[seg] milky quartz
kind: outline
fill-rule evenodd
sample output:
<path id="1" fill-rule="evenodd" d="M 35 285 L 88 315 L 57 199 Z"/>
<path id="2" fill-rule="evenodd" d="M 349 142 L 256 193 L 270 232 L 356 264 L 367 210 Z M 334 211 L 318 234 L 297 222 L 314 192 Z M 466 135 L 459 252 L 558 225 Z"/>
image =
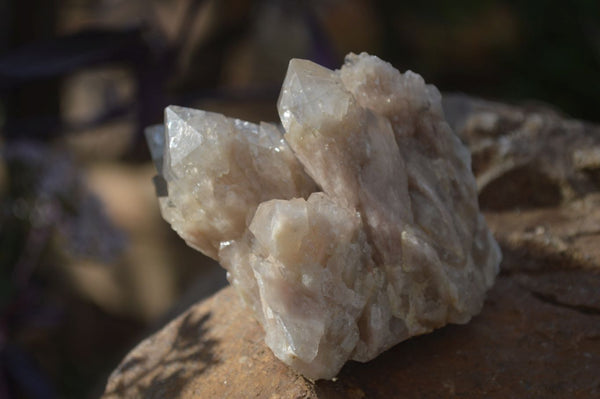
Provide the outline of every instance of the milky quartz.
<path id="1" fill-rule="evenodd" d="M 348 359 L 366 362 L 399 342 L 450 323 L 465 323 L 481 309 L 486 290 L 492 286 L 502 256 L 478 208 L 475 180 L 470 169 L 470 154 L 444 120 L 439 91 L 410 70 L 403 74 L 375 56 L 349 54 L 340 70 L 332 71 L 306 60 L 291 59 L 278 104 L 283 129 L 265 122 L 257 125 L 208 112 L 172 106 L 166 109 L 165 128 L 150 130 L 147 136 L 168 191 L 159 199 L 163 216 L 191 246 L 216 259 L 227 269 L 229 279 L 265 330 L 265 341 L 277 357 L 311 379 L 333 378 Z"/>

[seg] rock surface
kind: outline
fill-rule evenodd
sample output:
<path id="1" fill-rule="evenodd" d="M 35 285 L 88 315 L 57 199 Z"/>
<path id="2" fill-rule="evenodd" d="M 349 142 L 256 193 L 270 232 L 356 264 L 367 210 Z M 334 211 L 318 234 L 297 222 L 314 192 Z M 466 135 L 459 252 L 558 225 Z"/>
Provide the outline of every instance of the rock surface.
<path id="1" fill-rule="evenodd" d="M 305 60 L 291 60 L 277 106 L 285 134 L 265 122 L 259 126 L 207 112 L 169 106 L 165 113 L 164 153 L 159 152 L 160 132 L 148 134 L 168 190 L 160 200 L 163 216 L 190 245 L 218 260 L 227 269 L 229 279 L 265 330 L 267 344 L 278 358 L 305 376 L 314 379 L 334 377 L 348 359 L 368 361 L 399 342 L 451 323 L 465 323 L 480 311 L 486 291 L 493 285 L 500 259 L 499 249 L 479 212 L 469 153 L 445 121 L 438 90 L 410 71 L 403 74 L 374 56 L 349 54 L 343 67 L 335 72 Z"/>
<path id="2" fill-rule="evenodd" d="M 576 120 L 566 118 L 547 106 L 542 105 L 519 107 L 471 98 L 463 95 L 445 95 L 443 102 L 446 117 L 452 127 L 471 150 L 473 171 L 476 176 L 481 209 L 505 210 L 518 208 L 524 209 L 542 206 L 555 206 L 573 200 L 600 189 L 600 127 Z"/>
<path id="3" fill-rule="evenodd" d="M 212 298 L 194 306 L 164 329 L 135 348 L 115 371 L 108 382 L 105 398 L 158 397 L 193 398 L 197 397 L 332 398 L 431 398 L 456 396 L 464 398 L 496 398 L 519 397 L 542 398 L 597 398 L 600 393 L 600 281 L 600 190 L 593 190 L 561 205 L 511 210 L 514 205 L 508 204 L 499 211 L 488 211 L 485 217 L 503 249 L 504 258 L 496 285 L 490 290 L 482 312 L 467 325 L 450 325 L 432 333 L 403 342 L 368 363 L 349 362 L 341 371 L 336 381 L 311 382 L 297 375 L 277 360 L 262 342 L 260 326 L 250 318 L 230 287 Z M 585 126 L 586 135 L 593 135 L 599 128 L 574 121 L 568 125 L 560 118 L 558 126 L 546 125 L 545 129 L 556 130 L 557 143 L 550 141 L 544 144 L 557 150 L 549 155 L 562 157 L 560 129 L 578 125 Z M 462 107 L 462 119 L 479 118 L 477 108 Z M 510 189 L 511 180 L 500 180 L 498 189 Z M 498 127 L 498 143 L 503 134 L 511 135 L 512 130 Z M 496 112 L 493 103 L 487 103 L 487 114 Z M 502 115 L 507 106 L 498 104 L 498 114 Z M 526 110 L 510 107 L 513 111 L 528 114 Z M 462 98 L 475 105 L 479 100 Z M 540 155 L 531 142 L 532 151 Z"/>
<path id="4" fill-rule="evenodd" d="M 557 257 L 534 251 L 523 241 L 515 242 L 502 264 L 502 272 L 489 294 L 482 312 L 466 325 L 451 325 L 427 335 L 403 342 L 368 363 L 351 362 L 342 369 L 336 381 L 321 381 L 314 383 L 301 377 L 276 359 L 263 342 L 261 328 L 246 311 L 230 286 L 208 300 L 198 304 L 133 350 L 113 373 L 106 388 L 105 399 L 137 397 L 206 398 L 218 397 L 237 398 L 435 398 L 440 397 L 485 398 L 596 398 L 600 393 L 600 255 L 597 249 L 600 233 L 596 231 L 589 242 L 577 244 L 580 252 L 588 255 L 586 269 Z M 501 236 L 515 228 L 523 231 L 531 228 L 531 219 L 519 225 L 520 213 L 506 212 L 501 214 L 487 214 L 491 228 Z M 560 209 L 547 209 L 546 227 L 559 236 L 567 236 L 568 229 Z M 600 214 L 596 211 L 589 222 L 600 226 Z M 574 221 L 588 214 L 582 209 L 580 213 L 569 215 Z"/>

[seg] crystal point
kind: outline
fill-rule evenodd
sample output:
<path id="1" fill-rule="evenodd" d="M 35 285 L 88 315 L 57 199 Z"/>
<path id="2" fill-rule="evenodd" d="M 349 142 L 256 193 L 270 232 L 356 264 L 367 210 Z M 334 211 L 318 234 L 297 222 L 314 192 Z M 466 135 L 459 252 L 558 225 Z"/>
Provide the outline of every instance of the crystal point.
<path id="1" fill-rule="evenodd" d="M 495 281 L 501 254 L 478 209 L 475 181 L 470 169 L 470 155 L 443 118 L 440 93 L 414 72 L 400 73 L 389 64 L 366 54 L 349 54 L 340 70 L 332 71 L 306 60 L 291 60 L 277 106 L 285 133 L 267 123 L 256 125 L 207 112 L 175 107 L 166 108 L 165 145 L 162 173 L 168 184 L 168 197 L 160 198 L 163 215 L 189 244 L 215 258 L 228 270 L 228 278 L 265 330 L 265 341 L 277 357 L 304 375 L 314 379 L 334 377 L 347 360 L 368 361 L 400 341 L 451 323 L 464 323 L 480 311 L 486 292 Z"/>

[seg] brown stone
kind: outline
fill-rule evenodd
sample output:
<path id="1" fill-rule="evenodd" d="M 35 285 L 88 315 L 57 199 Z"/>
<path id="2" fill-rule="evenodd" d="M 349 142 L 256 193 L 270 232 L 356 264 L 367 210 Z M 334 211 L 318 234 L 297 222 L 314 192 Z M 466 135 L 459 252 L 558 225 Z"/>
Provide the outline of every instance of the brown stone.
<path id="1" fill-rule="evenodd" d="M 156 334 L 144 341 L 127 356 L 109 379 L 104 398 L 146 397 L 195 398 L 433 398 L 452 396 L 464 397 L 595 398 L 600 394 L 600 274 L 551 258 L 544 263 L 544 254 L 537 254 L 537 268 L 531 268 L 526 245 L 521 253 L 512 250 L 503 265 L 503 271 L 488 297 L 482 313 L 466 325 L 450 325 L 427 335 L 405 341 L 368 363 L 351 362 L 344 367 L 336 381 L 311 382 L 298 375 L 274 357 L 264 344 L 262 329 L 242 305 L 230 286 L 209 299 L 194 306 Z M 500 232 L 513 227 L 511 218 L 489 215 L 491 227 Z M 598 253 L 589 253 L 595 265 L 600 264 Z"/>
<path id="2" fill-rule="evenodd" d="M 504 259 L 504 271 L 548 271 L 552 269 L 579 268 L 600 272 L 600 193 L 595 193 L 562 206 L 522 210 L 487 213 L 486 218 L 496 238 L 502 246 Z"/>
<path id="3" fill-rule="evenodd" d="M 104 398 L 154 397 L 159 398 L 433 398 L 447 397 L 482 398 L 600 398 L 600 184 L 600 157 L 598 127 L 566 119 L 547 110 L 519 108 L 467 100 L 446 108 L 446 114 L 474 153 L 473 165 L 478 180 L 482 205 L 495 211 L 486 213 L 488 224 L 502 247 L 504 258 L 496 284 L 489 293 L 482 312 L 466 325 L 450 325 L 428 334 L 402 342 L 368 363 L 349 362 L 334 381 L 312 382 L 300 376 L 276 359 L 263 342 L 263 331 L 229 287 L 195 305 L 132 351 L 109 378 Z M 503 141 L 507 152 L 500 152 Z"/>
<path id="4" fill-rule="evenodd" d="M 233 289 L 229 286 L 207 300 L 193 306 L 157 333 L 144 341 L 130 353 L 113 373 L 106 388 L 104 398 L 128 398 L 132 397 L 181 398 L 271 397 L 276 393 L 281 393 L 283 397 L 306 397 L 310 392 L 309 386 L 303 378 L 297 375 L 275 358 L 263 342 L 264 334 L 257 323 L 242 305 Z"/>
<path id="5" fill-rule="evenodd" d="M 600 127 L 581 121 L 570 119 L 547 106 L 541 105 L 520 107 L 459 95 L 445 95 L 443 101 L 445 114 L 449 123 L 469 148 L 472 155 L 472 168 L 476 177 L 481 208 L 490 210 L 523 209 L 544 206 L 556 206 L 600 190 Z"/>

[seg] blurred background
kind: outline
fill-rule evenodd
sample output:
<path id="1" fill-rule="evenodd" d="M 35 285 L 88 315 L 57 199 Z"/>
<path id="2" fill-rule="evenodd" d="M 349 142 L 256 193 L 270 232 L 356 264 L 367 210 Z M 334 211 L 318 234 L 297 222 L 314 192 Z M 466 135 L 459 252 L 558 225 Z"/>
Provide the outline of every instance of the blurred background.
<path id="1" fill-rule="evenodd" d="M 400 70 L 413 69 L 445 92 L 459 92 L 507 102 L 544 102 L 575 118 L 600 122 L 600 4 L 597 0 L 564 2 L 539 0 L 515 1 L 480 0 L 415 2 L 351 0 L 305 0 L 0 0 L 0 398 L 92 398 L 100 396 L 109 373 L 132 346 L 193 303 L 225 285 L 224 272 L 214 263 L 186 246 L 160 217 L 151 179 L 155 172 L 142 136 L 144 126 L 161 122 L 163 108 L 169 104 L 191 106 L 253 121 L 277 119 L 275 103 L 290 57 L 308 58 L 332 68 L 340 67 L 345 53 L 367 51 L 389 61 Z"/>

